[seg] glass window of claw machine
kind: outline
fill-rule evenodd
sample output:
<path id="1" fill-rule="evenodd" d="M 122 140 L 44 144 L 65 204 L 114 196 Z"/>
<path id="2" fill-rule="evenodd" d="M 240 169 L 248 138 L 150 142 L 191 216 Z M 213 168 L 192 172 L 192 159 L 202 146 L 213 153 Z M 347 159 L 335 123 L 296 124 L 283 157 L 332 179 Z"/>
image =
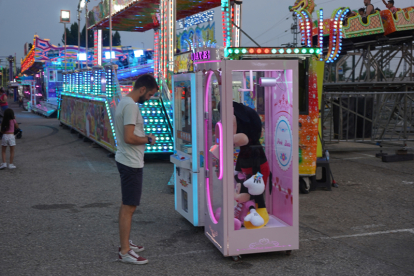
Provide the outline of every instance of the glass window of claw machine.
<path id="1" fill-rule="evenodd" d="M 236 256 L 242 254 L 277 251 L 288 251 L 299 248 L 298 199 L 298 80 L 298 60 L 242 60 L 240 61 L 225 61 L 222 73 L 222 88 L 216 110 L 212 107 L 213 81 L 213 73 L 207 80 L 205 111 L 207 115 L 205 119 L 206 145 L 206 168 L 208 172 L 205 179 L 206 199 L 205 234 L 225 256 Z M 235 93 L 234 87 L 238 85 L 239 94 Z"/>

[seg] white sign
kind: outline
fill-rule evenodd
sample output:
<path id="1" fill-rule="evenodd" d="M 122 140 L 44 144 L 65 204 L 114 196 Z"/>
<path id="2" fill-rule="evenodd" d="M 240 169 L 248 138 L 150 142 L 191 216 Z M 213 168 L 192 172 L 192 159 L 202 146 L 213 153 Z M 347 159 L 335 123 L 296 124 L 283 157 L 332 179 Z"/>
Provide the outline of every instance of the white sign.
<path id="1" fill-rule="evenodd" d="M 212 10 L 210 10 L 208 11 L 193 15 L 177 21 L 177 30 L 185 29 L 186 28 L 203 23 L 211 21 L 214 19 L 214 11 Z"/>
<path id="2" fill-rule="evenodd" d="M 288 120 L 285 116 L 280 116 L 276 124 L 274 140 L 275 153 L 278 163 L 280 167 L 283 171 L 287 171 L 291 165 L 292 159 L 292 143 L 293 141 L 291 127 Z"/>

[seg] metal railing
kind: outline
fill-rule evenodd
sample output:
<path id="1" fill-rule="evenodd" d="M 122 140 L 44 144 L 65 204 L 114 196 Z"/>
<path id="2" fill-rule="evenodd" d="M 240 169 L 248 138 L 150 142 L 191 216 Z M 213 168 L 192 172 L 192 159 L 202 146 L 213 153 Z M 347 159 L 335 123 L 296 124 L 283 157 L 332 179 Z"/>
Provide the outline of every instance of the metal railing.
<path id="1" fill-rule="evenodd" d="M 356 142 L 370 142 L 374 143 L 383 142 L 409 141 L 414 140 L 414 90 L 407 92 L 330 92 L 324 93 L 322 109 L 322 133 L 324 142 L 339 142 L 343 141 Z"/>

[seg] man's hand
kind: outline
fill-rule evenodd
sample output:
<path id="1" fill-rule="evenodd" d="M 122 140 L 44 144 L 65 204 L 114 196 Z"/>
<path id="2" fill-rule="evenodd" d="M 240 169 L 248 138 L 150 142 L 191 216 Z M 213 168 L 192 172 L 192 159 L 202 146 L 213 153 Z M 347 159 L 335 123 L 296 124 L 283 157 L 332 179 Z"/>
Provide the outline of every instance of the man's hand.
<path id="1" fill-rule="evenodd" d="M 156 136 L 155 136 L 152 134 L 148 135 L 148 138 L 149 136 L 152 140 L 152 141 L 150 145 L 154 145 L 156 142 Z"/>

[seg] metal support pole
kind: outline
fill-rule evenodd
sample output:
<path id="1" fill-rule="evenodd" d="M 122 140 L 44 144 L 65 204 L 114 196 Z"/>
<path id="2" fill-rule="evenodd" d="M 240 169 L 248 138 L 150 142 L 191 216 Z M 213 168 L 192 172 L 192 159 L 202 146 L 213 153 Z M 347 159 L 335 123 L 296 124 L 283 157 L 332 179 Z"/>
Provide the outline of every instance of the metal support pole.
<path id="1" fill-rule="evenodd" d="M 88 30 L 88 0 L 86 0 L 85 3 L 85 38 L 85 44 L 86 62 L 86 68 L 90 68 L 88 66 L 88 37 L 89 39 Z"/>
<path id="2" fill-rule="evenodd" d="M 413 75 L 412 77 L 413 73 L 413 41 L 410 42 L 411 49 L 410 64 L 410 81 L 414 80 L 413 79 Z"/>
<path id="3" fill-rule="evenodd" d="M 8 58 L 9 64 L 9 81 L 12 82 L 13 80 L 13 56 L 10 55 Z"/>
<path id="4" fill-rule="evenodd" d="M 352 69 L 353 67 L 352 76 L 352 82 L 355 82 L 355 55 L 353 55 L 352 58 Z"/>
<path id="5" fill-rule="evenodd" d="M 66 29 L 66 23 L 64 23 L 64 27 L 65 39 L 65 44 L 64 42 L 65 46 L 64 48 L 65 62 L 65 73 L 67 70 L 67 56 L 66 49 L 66 45 L 67 41 L 66 43 L 67 38 Z"/>
<path id="6" fill-rule="evenodd" d="M 77 66 L 80 70 L 81 66 L 81 62 L 79 57 L 80 53 L 80 35 L 81 37 L 80 28 L 80 15 L 81 11 L 78 7 L 78 59 Z"/>
<path id="7" fill-rule="evenodd" d="M 112 64 L 112 42 L 113 44 L 112 39 L 112 1 L 108 1 L 109 5 L 109 30 L 110 28 L 109 32 L 110 46 L 110 64 Z"/>

